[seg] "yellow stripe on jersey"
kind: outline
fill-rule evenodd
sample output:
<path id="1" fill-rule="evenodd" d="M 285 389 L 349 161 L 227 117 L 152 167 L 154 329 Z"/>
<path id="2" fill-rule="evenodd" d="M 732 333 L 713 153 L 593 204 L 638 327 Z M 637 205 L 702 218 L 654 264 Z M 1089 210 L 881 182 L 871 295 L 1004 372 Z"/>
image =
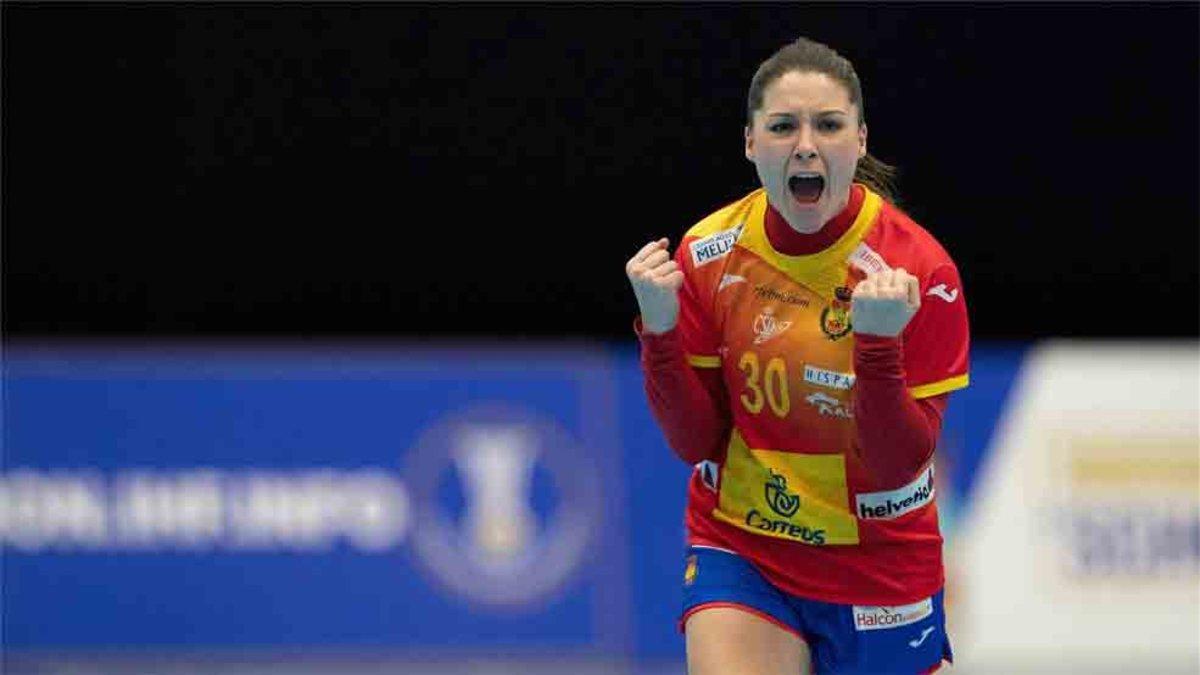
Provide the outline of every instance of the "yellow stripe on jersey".
<path id="1" fill-rule="evenodd" d="M 685 234 L 685 238 L 703 238 L 737 226 L 747 221 L 755 204 L 761 199 L 765 204 L 765 191 L 761 187 L 751 193 L 711 214 L 691 227 Z"/>
<path id="2" fill-rule="evenodd" d="M 755 203 L 747 222 L 747 227 L 737 243 L 753 252 L 761 258 L 828 300 L 834 298 L 834 289 L 845 282 L 847 260 L 875 223 L 883 204 L 882 198 L 869 189 L 865 189 L 864 201 L 857 217 L 846 233 L 828 248 L 815 254 L 793 256 L 779 253 L 770 245 L 765 232 L 764 218 L 767 204 L 765 192 Z"/>
<path id="3" fill-rule="evenodd" d="M 924 398 L 933 396 L 966 387 L 969 383 L 969 374 L 965 374 L 936 382 L 909 388 L 909 391 L 914 398 Z"/>
<path id="4" fill-rule="evenodd" d="M 720 367 L 721 361 L 719 356 L 711 356 L 687 354 L 687 359 L 688 363 L 695 367 L 704 368 L 716 368 Z"/>

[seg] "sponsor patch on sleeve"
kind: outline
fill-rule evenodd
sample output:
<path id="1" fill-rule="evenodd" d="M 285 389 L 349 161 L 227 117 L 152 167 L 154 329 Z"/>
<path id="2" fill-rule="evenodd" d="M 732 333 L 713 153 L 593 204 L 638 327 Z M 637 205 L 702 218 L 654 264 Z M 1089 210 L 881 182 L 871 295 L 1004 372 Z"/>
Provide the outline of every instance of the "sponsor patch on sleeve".
<path id="1" fill-rule="evenodd" d="M 857 514 L 860 519 L 893 519 L 922 507 L 930 502 L 934 495 L 934 477 L 932 463 L 912 482 L 898 489 L 881 492 L 861 493 L 856 495 Z"/>
<path id="2" fill-rule="evenodd" d="M 868 246 L 864 243 L 861 243 L 852 253 L 847 261 L 853 266 L 868 274 L 878 273 L 892 269 L 880 254 Z"/>
<path id="3" fill-rule="evenodd" d="M 698 267 L 728 255 L 742 230 L 744 225 L 740 224 L 733 228 L 719 232 L 704 238 L 691 242 L 690 249 L 694 265 Z"/>

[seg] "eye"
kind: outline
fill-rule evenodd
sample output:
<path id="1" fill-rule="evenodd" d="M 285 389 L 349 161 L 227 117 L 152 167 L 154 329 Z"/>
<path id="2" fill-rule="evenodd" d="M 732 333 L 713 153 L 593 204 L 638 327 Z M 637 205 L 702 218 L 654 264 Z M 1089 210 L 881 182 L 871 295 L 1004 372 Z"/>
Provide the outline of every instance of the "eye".
<path id="1" fill-rule="evenodd" d="M 774 133 L 787 133 L 796 127 L 793 122 L 786 120 L 778 120 L 768 125 L 768 130 Z"/>
<path id="2" fill-rule="evenodd" d="M 840 120 L 834 119 L 824 119 L 818 122 L 818 129 L 823 132 L 835 132 L 840 130 L 843 128 L 843 124 Z"/>

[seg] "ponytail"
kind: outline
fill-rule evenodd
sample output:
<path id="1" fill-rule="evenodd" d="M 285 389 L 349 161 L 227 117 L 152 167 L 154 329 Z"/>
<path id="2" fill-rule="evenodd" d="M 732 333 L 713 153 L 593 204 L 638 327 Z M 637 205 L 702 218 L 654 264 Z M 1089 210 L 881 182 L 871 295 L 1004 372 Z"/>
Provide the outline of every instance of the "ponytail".
<path id="1" fill-rule="evenodd" d="M 855 182 L 861 183 L 891 203 L 898 204 L 899 196 L 894 182 L 898 172 L 895 167 L 884 162 L 868 153 L 859 160 L 854 177 Z"/>

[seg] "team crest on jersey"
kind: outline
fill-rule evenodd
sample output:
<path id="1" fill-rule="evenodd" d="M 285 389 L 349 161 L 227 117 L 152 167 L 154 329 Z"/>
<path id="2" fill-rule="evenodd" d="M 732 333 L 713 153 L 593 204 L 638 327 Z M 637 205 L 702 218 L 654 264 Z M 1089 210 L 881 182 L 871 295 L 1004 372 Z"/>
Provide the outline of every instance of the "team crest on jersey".
<path id="1" fill-rule="evenodd" d="M 851 329 L 850 310 L 851 292 L 848 287 L 842 286 L 835 289 L 835 299 L 820 313 L 820 320 L 822 331 L 832 340 L 837 340 L 849 333 Z"/>
<path id="2" fill-rule="evenodd" d="M 690 251 L 693 258 L 694 265 L 698 267 L 728 255 L 732 249 L 743 228 L 743 224 L 739 224 L 733 228 L 725 230 L 690 243 Z"/>

